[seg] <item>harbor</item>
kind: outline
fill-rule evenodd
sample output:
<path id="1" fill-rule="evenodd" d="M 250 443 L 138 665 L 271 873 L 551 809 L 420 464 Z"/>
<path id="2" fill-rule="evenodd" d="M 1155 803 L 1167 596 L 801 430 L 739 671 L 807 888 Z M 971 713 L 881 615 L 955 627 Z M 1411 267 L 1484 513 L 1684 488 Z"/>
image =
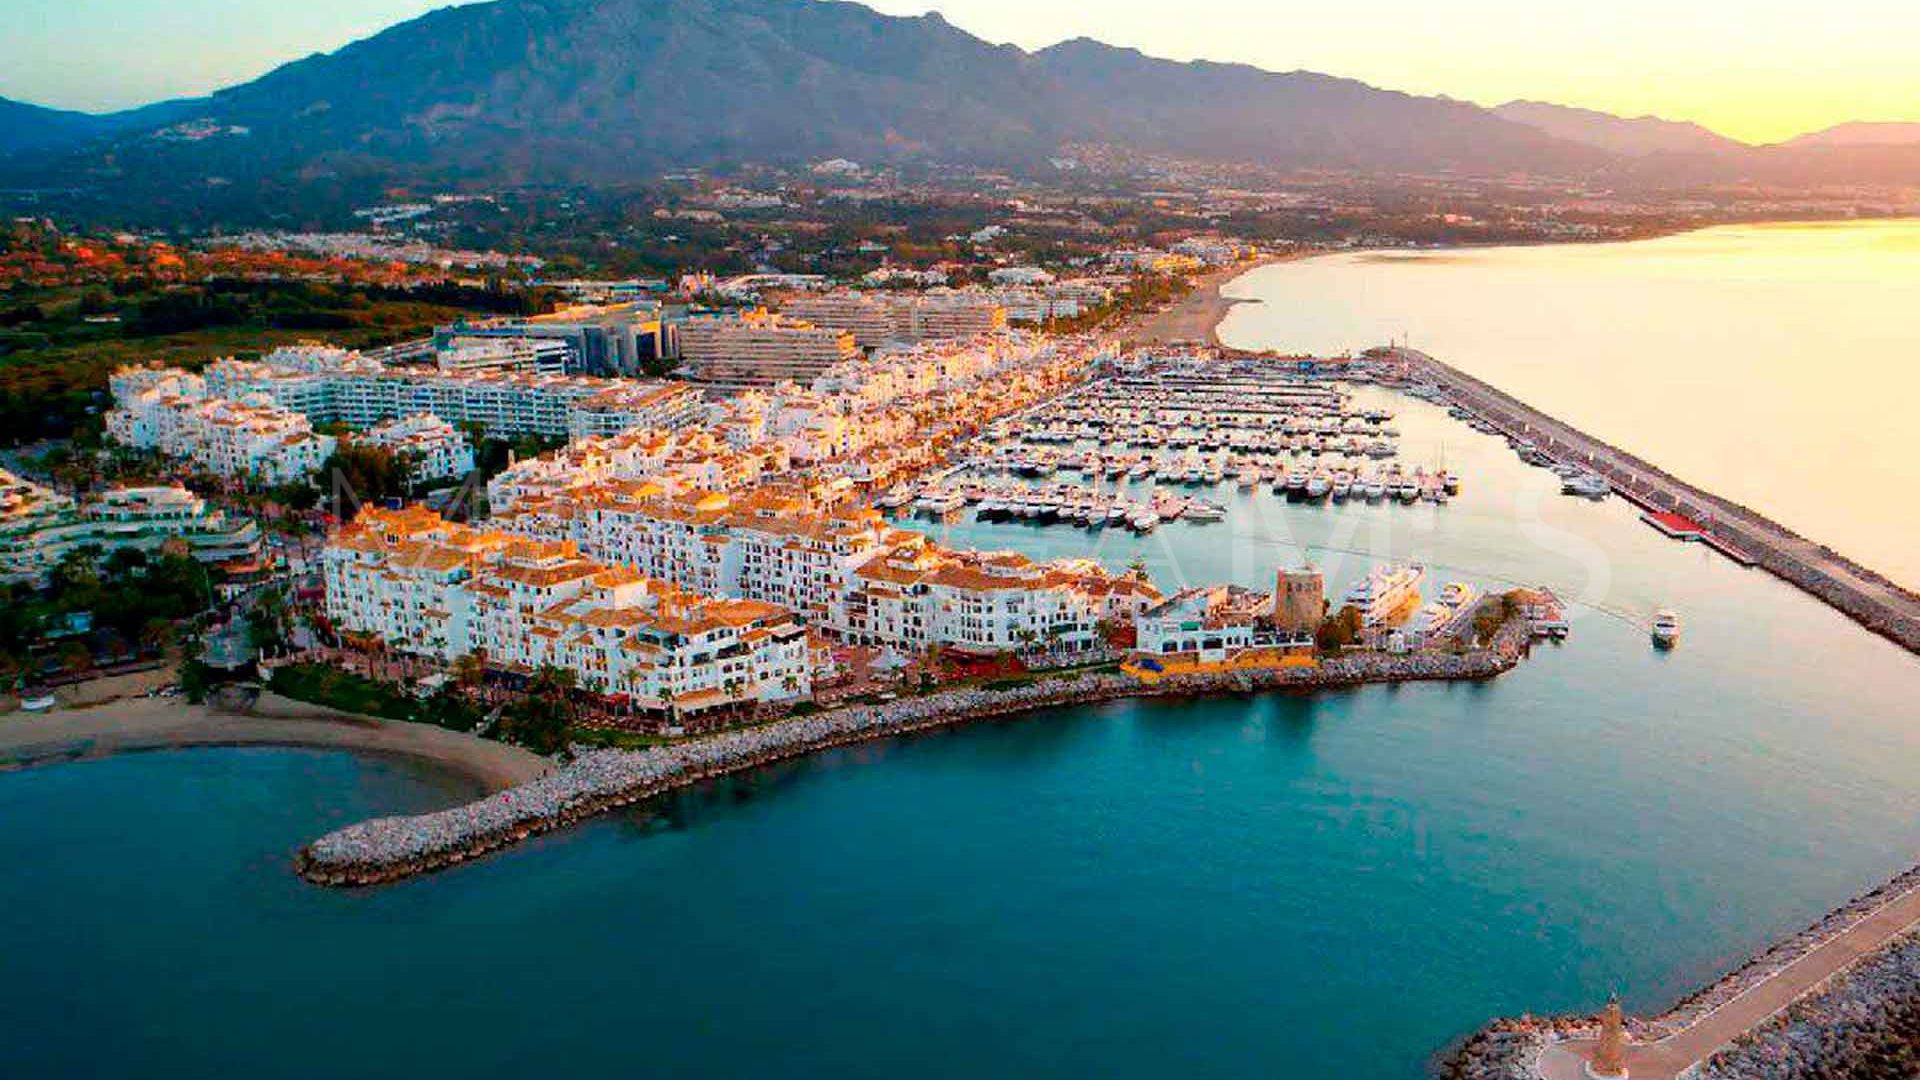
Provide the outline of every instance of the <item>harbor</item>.
<path id="1" fill-rule="evenodd" d="M 1703 543 L 1743 566 L 1756 566 L 1814 596 L 1869 629 L 1913 652 L 1920 652 L 1920 595 L 1839 553 L 1752 510 L 1701 489 L 1628 452 L 1594 438 L 1431 356 L 1407 348 L 1384 353 L 1405 365 L 1409 381 L 1429 387 L 1433 394 L 1536 453 L 1538 461 L 1570 465 L 1605 482 L 1608 489 L 1642 509 L 1646 523 L 1675 540 Z"/>

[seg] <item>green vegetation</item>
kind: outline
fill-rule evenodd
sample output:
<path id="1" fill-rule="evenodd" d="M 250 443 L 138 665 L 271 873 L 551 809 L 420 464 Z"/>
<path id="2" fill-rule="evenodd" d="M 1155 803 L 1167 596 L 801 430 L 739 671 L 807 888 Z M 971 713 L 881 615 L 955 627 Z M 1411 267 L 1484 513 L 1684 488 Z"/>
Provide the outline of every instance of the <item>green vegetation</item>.
<path id="1" fill-rule="evenodd" d="M 161 654 L 174 647 L 180 635 L 177 623 L 205 612 L 212 604 L 211 582 L 206 568 L 182 552 L 166 551 L 152 555 L 124 549 L 103 560 L 96 549 L 74 552 L 55 567 L 44 591 L 17 584 L 0 588 L 0 679 L 10 679 L 45 665 L 46 658 L 56 657 L 61 668 L 77 672 L 91 666 L 96 647 L 108 658 Z"/>
<path id="2" fill-rule="evenodd" d="M 578 718 L 578 712 L 572 696 L 576 679 L 570 671 L 544 666 L 535 675 L 526 693 L 504 711 L 495 729 L 497 736 L 543 755 L 550 755 L 565 748 Z"/>
<path id="3" fill-rule="evenodd" d="M 520 314 L 552 307 L 546 294 L 499 286 L 485 288 L 445 283 L 408 287 L 216 278 L 193 285 L 165 285 L 132 276 L 108 287 L 16 287 L 0 293 L 0 439 L 17 444 L 48 437 L 63 437 L 107 405 L 106 378 L 117 366 L 155 360 L 194 368 L 221 356 L 258 354 L 278 346 L 319 338 L 350 348 L 375 346 L 425 334 L 435 326 L 471 313 Z"/>
<path id="4" fill-rule="evenodd" d="M 1359 639 L 1362 623 L 1359 611 L 1348 604 L 1323 620 L 1316 633 L 1316 643 L 1321 652 L 1333 655 L 1352 645 Z"/>

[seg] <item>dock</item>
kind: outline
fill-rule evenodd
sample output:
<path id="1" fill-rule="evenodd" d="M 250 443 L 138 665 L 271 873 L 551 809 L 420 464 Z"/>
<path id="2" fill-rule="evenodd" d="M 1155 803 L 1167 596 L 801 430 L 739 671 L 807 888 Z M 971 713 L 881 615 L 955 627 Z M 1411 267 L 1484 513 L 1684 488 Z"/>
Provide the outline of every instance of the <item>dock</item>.
<path id="1" fill-rule="evenodd" d="M 1556 460 L 1576 463 L 1607 481 L 1614 491 L 1643 510 L 1645 522 L 1676 538 L 1705 544 L 1742 565 L 1757 567 L 1805 591 L 1868 628 L 1912 652 L 1920 653 L 1920 595 L 1748 508 L 1694 486 L 1629 453 L 1582 432 L 1461 371 L 1418 351 L 1398 347 L 1385 353 L 1405 365 L 1408 379 L 1433 386 L 1443 395 L 1515 439 L 1525 440 Z"/>

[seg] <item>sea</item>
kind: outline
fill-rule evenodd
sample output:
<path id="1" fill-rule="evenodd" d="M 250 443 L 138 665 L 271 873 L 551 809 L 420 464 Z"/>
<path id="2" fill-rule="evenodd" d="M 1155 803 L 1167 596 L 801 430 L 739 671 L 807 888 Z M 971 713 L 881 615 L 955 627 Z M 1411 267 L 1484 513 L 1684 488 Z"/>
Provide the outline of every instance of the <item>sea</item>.
<path id="1" fill-rule="evenodd" d="M 1920 428 L 1909 416 L 1920 390 L 1920 219 L 1727 226 L 1642 242 L 1338 254 L 1270 266 L 1236 279 L 1223 294 L 1241 300 L 1219 330 L 1226 345 L 1332 354 L 1396 341 L 1426 352 L 1702 487 L 1748 505 L 1914 589 L 1920 583 Z"/>
<path id="2" fill-rule="evenodd" d="M 1367 387 L 1356 400 L 1393 411 L 1407 465 L 1457 471 L 1465 488 L 1449 505 L 1301 505 L 1261 490 L 1216 489 L 1225 521 L 1171 523 L 1150 534 L 956 521 L 911 523 L 955 543 L 1147 566 L 1164 589 L 1217 580 L 1264 586 L 1279 567 L 1314 562 L 1337 591 L 1382 562 L 1420 561 L 1431 584 L 1548 585 L 1569 603 L 1571 634 L 1495 681 L 1067 708 L 845 749 L 697 788 L 435 875 L 369 891 L 322 890 L 293 877 L 289 859 L 305 840 L 360 817 L 446 805 L 471 794 L 454 779 L 387 759 L 302 750 L 220 749 L 140 754 L 0 773 L 0 1010 L 9 1031 L 6 1074 L 19 1076 L 504 1077 L 535 1073 L 725 1077 L 1260 1077 L 1415 1080 L 1448 1044 L 1495 1015 L 1595 1009 L 1616 991 L 1630 1011 L 1652 1012 L 1913 863 L 1920 852 L 1920 661 L 1776 579 L 1655 533 L 1628 505 L 1560 496 L 1557 480 L 1428 403 Z M 1279 318 L 1287 289 L 1302 309 L 1361 300 L 1270 284 L 1310 263 L 1259 272 L 1266 303 L 1237 311 L 1232 333 L 1286 349 L 1323 344 Z M 1645 623 L 1663 606 L 1685 621 L 1678 648 L 1655 651 Z M 1471 274 L 1471 262 L 1384 270 L 1381 280 Z M 1426 344 L 1444 358 L 1500 381 L 1496 362 Z M 1601 403 L 1625 383 L 1596 378 L 1581 400 Z"/>

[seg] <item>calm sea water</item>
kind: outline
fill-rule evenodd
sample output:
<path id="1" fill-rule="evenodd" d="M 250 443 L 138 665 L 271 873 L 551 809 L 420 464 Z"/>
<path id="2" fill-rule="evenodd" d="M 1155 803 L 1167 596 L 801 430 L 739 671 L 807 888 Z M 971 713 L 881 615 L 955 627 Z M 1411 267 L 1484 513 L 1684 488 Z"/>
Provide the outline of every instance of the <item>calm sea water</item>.
<path id="1" fill-rule="evenodd" d="M 1908 585 L 1920 588 L 1920 429 L 1908 417 L 1920 385 L 1920 220 L 1725 227 L 1640 243 L 1340 255 L 1265 268 L 1235 282 L 1227 295 L 1263 300 L 1238 306 L 1221 328 L 1231 345 L 1334 352 L 1401 339 L 1706 488 L 1748 504 Z"/>
<path id="2" fill-rule="evenodd" d="M 222 751 L 148 755 L 0 775 L 0 1015 L 8 1018 L 8 1075 L 521 1076 L 538 1070 L 679 1076 L 1232 1076 L 1412 1080 L 1436 1049 L 1495 1014 L 1595 1007 L 1616 989 L 1632 1009 L 1651 1010 L 1911 863 L 1920 849 L 1920 663 L 1776 581 L 1654 534 L 1623 505 L 1563 499 L 1549 476 L 1420 402 L 1382 397 L 1397 409 L 1411 460 L 1461 471 L 1467 492 L 1447 508 L 1307 507 L 1229 492 L 1226 523 L 1170 526 L 1145 539 L 1025 526 L 941 526 L 956 539 L 1047 554 L 1089 551 L 1117 566 L 1144 555 L 1162 580 L 1265 580 L 1277 564 L 1313 556 L 1341 583 L 1381 556 L 1425 558 L 1438 579 L 1544 582 L 1579 600 L 1572 638 L 1493 683 L 1069 710 L 837 752 L 686 794 L 430 878 L 362 893 L 312 889 L 286 872 L 289 853 L 311 836 L 362 814 L 442 802 L 453 794 L 388 764 L 312 752 Z M 1639 620 L 1662 604 L 1686 617 L 1682 647 L 1656 655 Z"/>

